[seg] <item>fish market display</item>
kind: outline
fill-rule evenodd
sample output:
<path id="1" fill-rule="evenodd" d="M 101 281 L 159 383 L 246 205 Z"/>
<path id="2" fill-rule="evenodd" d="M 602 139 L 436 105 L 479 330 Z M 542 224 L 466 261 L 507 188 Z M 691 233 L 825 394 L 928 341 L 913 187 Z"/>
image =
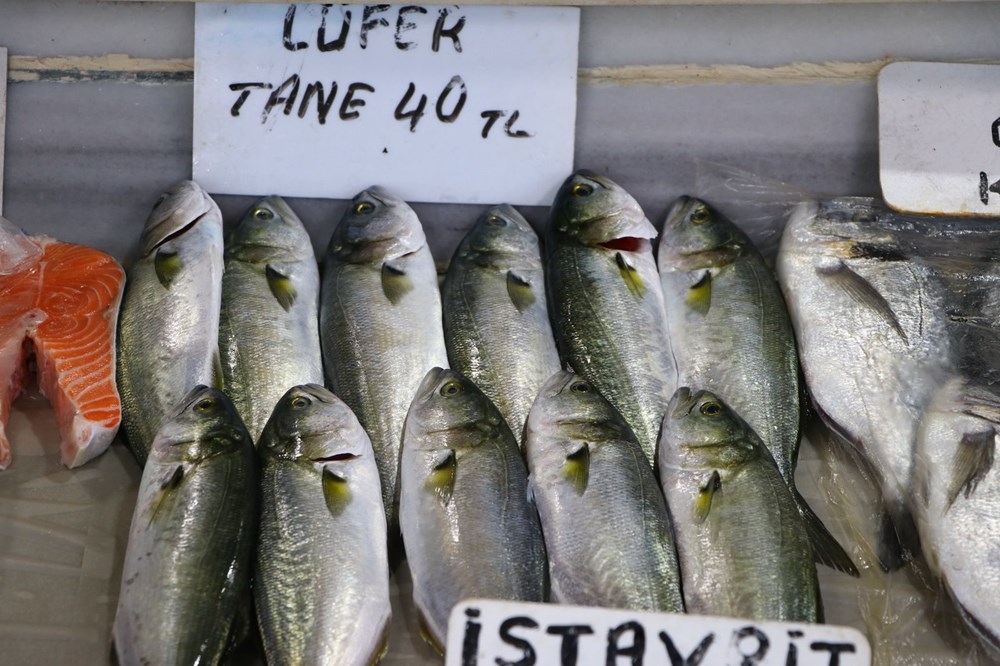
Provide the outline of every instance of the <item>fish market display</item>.
<path id="1" fill-rule="evenodd" d="M 563 360 L 590 382 L 615 406 L 632 428 L 651 466 L 663 413 L 675 387 L 676 370 L 667 350 L 663 296 L 650 242 L 657 234 L 633 197 L 609 179 L 586 171 L 578 171 L 564 182 L 555 198 L 546 234 L 547 272 L 546 276 L 552 325 Z"/>
<path id="2" fill-rule="evenodd" d="M 451 261 L 442 291 L 444 329 L 450 364 L 479 387 L 498 408 L 519 441 L 532 403 L 542 384 L 561 367 L 548 316 L 541 256 L 538 238 L 528 222 L 511 206 L 501 205 L 485 211 L 459 245 Z"/>
<path id="3" fill-rule="evenodd" d="M 682 387 L 676 391 L 664 419 L 658 456 L 660 479 L 674 522 L 686 609 L 692 613 L 741 617 L 762 621 L 817 622 L 821 614 L 817 576 L 806 530 L 791 493 L 768 449 L 752 429 L 714 394 Z"/>
<path id="4" fill-rule="evenodd" d="M 414 599 L 430 641 L 440 650 L 445 646 L 448 617 L 453 606 L 464 598 L 481 597 L 523 601 L 545 600 L 545 552 L 537 517 L 527 495 L 527 471 L 515 438 L 495 406 L 474 385 L 455 371 L 433 368 L 420 385 L 406 418 L 400 468 L 400 523 L 413 580 Z"/>
<path id="5" fill-rule="evenodd" d="M 129 446 L 142 466 L 154 437 L 166 415 L 196 385 L 222 385 L 218 346 L 223 258 L 222 217 L 217 205 L 202 188 L 192 181 L 182 181 L 165 193 L 153 208 L 140 238 L 140 256 L 130 268 L 120 315 L 118 337 L 118 384 L 123 406 L 124 426 Z"/>
<path id="6" fill-rule="evenodd" d="M 684 608 L 670 518 L 652 470 L 634 434 L 622 417 L 591 383 L 570 372 L 560 371 L 546 381 L 528 416 L 525 447 L 533 492 L 540 517 L 548 555 L 553 600 L 561 603 L 683 613 Z"/>
<path id="7" fill-rule="evenodd" d="M 902 235 L 911 231 L 912 223 L 862 199 L 841 199 L 800 206 L 791 216 L 783 237 L 777 263 L 778 274 L 795 328 L 800 358 L 812 400 L 828 425 L 870 459 L 879 475 L 888 518 L 880 546 L 880 557 L 886 567 L 897 566 L 906 553 L 916 549 L 918 541 L 906 503 L 912 487 L 914 450 L 919 417 L 948 371 L 952 355 L 952 343 L 944 322 L 946 298 L 940 278 L 925 264 L 907 255 L 907 246 L 900 241 Z"/>
<path id="8" fill-rule="evenodd" d="M 256 456 L 249 436 L 231 402 L 219 390 L 198 386 L 188 393 L 158 431 L 143 472 L 130 531 L 113 634 L 118 663 L 124 666 L 144 664 L 217 664 L 238 632 L 237 615 L 249 606 L 251 553 L 258 515 L 258 477 Z"/>
<path id="9" fill-rule="evenodd" d="M 916 470 L 916 514 L 924 556 L 932 571 L 939 575 L 967 625 L 991 651 L 994 659 L 1000 658 L 1000 565 L 997 558 L 1000 545 L 1000 472 L 995 465 L 997 436 L 1000 431 L 1000 396 L 992 389 L 955 377 L 941 386 L 923 417 L 918 439 Z"/>
<path id="10" fill-rule="evenodd" d="M 260 532 L 256 556 L 254 590 L 259 624 L 268 664 L 372 664 L 385 651 L 390 614 L 389 571 L 385 523 L 377 467 L 369 439 L 348 406 L 320 385 L 305 385 L 292 388 L 278 402 L 259 442 L 262 496 Z"/>
<path id="11" fill-rule="evenodd" d="M 55 241 L 46 237 L 27 237 L 0 217 L 0 469 L 6 468 L 12 460 L 11 445 L 5 433 L 12 403 L 24 391 L 29 379 L 29 360 L 35 358 L 40 391 L 50 400 L 56 415 L 60 436 L 61 461 L 68 467 L 78 467 L 104 452 L 113 440 L 121 422 L 121 404 L 115 382 L 115 326 L 125 275 L 118 263 L 109 255 L 88 247 Z"/>
<path id="12" fill-rule="evenodd" d="M 678 369 L 678 383 L 708 388 L 735 411 L 758 434 L 773 457 L 809 529 L 818 560 L 857 575 L 855 565 L 794 488 L 794 475 L 800 441 L 799 370 L 793 330 L 777 282 L 753 243 L 738 227 L 701 200 L 683 197 L 676 202 L 667 217 L 660 240 L 658 259 L 666 310 L 668 343 Z"/>
<path id="13" fill-rule="evenodd" d="M 321 293 L 320 328 L 324 367 L 330 389 L 352 409 L 371 438 L 379 468 L 383 499 L 390 533 L 396 533 L 395 502 L 400 440 L 408 407 L 425 374 L 433 367 L 447 367 L 437 273 L 421 224 L 414 211 L 404 202 L 380 188 L 372 188 L 356 195 L 332 236 L 326 253 Z"/>
<path id="14" fill-rule="evenodd" d="M 253 439 L 256 443 L 274 406 L 290 387 L 305 383 L 322 384 L 324 380 L 318 328 L 319 272 L 309 235 L 296 215 L 280 197 L 267 197 L 253 205 L 235 230 L 226 240 L 219 331 L 219 342 L 225 391 L 233 400 Z"/>

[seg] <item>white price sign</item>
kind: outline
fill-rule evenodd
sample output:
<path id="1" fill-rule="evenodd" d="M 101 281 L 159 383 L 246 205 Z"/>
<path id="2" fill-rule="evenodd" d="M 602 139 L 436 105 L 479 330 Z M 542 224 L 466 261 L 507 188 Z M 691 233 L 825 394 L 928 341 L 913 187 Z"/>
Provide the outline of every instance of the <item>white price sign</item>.
<path id="1" fill-rule="evenodd" d="M 881 70 L 878 81 L 880 180 L 884 199 L 890 207 L 905 212 L 964 216 L 1000 216 L 1000 65 L 901 62 L 888 65 Z"/>
<path id="2" fill-rule="evenodd" d="M 579 8 L 422 6 L 418 5 L 222 4 L 199 3 L 196 9 L 193 151 L 193 178 L 214 193 L 347 198 L 376 183 L 411 201 L 549 205 L 560 183 L 572 169 L 574 145 Z"/>
<path id="3" fill-rule="evenodd" d="M 871 649 L 864 635 L 852 628 L 827 625 L 750 621 L 731 618 L 639 612 L 601 608 L 487 600 L 467 600 L 455 606 L 450 617 L 445 666 L 531 666 L 535 665 L 600 666 L 623 664 L 668 664 L 672 666 L 718 666 L 739 664 L 767 666 L 870 666 Z"/>

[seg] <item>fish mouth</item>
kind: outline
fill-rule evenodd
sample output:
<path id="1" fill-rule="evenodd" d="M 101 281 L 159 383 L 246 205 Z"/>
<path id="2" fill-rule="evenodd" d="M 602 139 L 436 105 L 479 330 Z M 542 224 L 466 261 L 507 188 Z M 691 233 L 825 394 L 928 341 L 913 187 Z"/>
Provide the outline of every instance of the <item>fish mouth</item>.
<path id="1" fill-rule="evenodd" d="M 328 456 L 313 458 L 309 458 L 309 460 L 315 463 L 342 462 L 350 461 L 359 459 L 362 456 L 349 452 L 343 452 Z"/>
<path id="2" fill-rule="evenodd" d="M 697 403 L 697 399 L 689 387 L 679 387 L 676 391 L 671 401 L 674 406 L 670 411 L 672 419 L 679 419 L 690 414 L 694 407 Z"/>
<path id="3" fill-rule="evenodd" d="M 651 251 L 651 243 L 649 239 L 631 236 L 623 236 L 604 242 L 598 243 L 599 246 L 609 249 L 618 251 L 635 252 L 642 252 Z"/>
<path id="4" fill-rule="evenodd" d="M 147 256 L 157 249 L 170 241 L 182 236 L 193 228 L 211 213 L 211 209 L 207 211 L 180 227 L 164 236 L 151 244 L 146 244 L 144 248 L 144 256 Z"/>

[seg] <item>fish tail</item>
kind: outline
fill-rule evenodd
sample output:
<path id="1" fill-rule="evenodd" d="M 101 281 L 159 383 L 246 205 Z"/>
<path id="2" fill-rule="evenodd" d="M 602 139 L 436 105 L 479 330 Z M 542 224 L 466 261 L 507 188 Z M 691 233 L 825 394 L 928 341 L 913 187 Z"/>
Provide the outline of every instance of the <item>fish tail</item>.
<path id="1" fill-rule="evenodd" d="M 813 552 L 814 560 L 817 562 L 854 577 L 859 577 L 860 572 L 849 554 L 802 497 L 797 490 L 793 492 L 796 506 L 803 520 Z"/>

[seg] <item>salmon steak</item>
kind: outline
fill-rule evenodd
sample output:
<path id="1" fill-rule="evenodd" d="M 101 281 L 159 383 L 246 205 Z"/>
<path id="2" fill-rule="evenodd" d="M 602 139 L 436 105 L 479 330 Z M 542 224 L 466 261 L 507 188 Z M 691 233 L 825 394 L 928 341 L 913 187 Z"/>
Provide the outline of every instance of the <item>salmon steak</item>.
<path id="1" fill-rule="evenodd" d="M 118 310 L 125 279 L 123 268 L 110 256 L 92 248 L 57 241 L 46 237 L 25 237 L 6 225 L 0 227 L 0 469 L 5 469 L 13 458 L 6 432 L 11 406 L 28 384 L 32 368 L 37 368 L 37 381 L 42 394 L 48 398 L 54 409 L 61 438 L 61 460 L 68 467 L 77 467 L 106 451 L 121 424 L 121 405 L 115 382 L 115 335 Z"/>

